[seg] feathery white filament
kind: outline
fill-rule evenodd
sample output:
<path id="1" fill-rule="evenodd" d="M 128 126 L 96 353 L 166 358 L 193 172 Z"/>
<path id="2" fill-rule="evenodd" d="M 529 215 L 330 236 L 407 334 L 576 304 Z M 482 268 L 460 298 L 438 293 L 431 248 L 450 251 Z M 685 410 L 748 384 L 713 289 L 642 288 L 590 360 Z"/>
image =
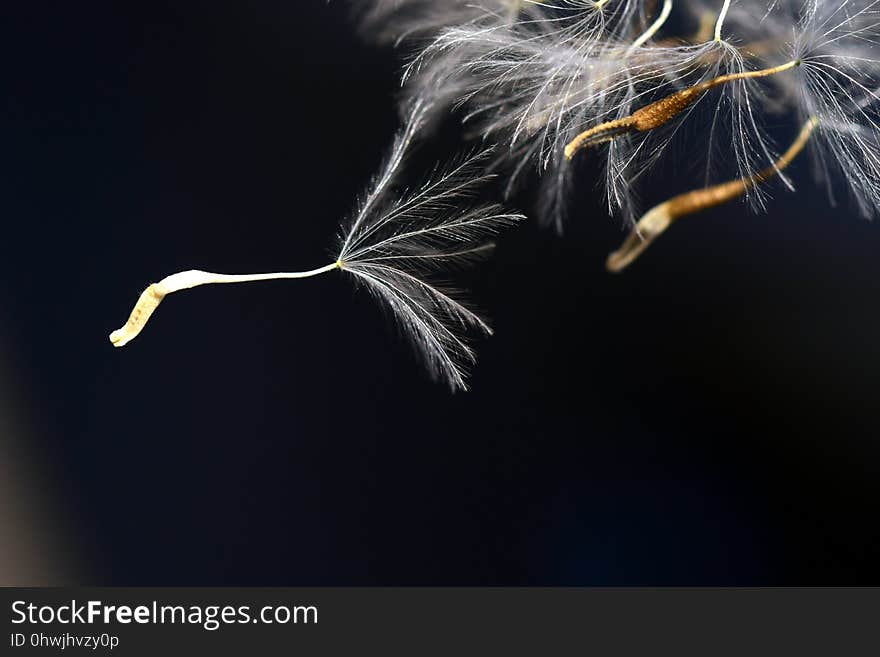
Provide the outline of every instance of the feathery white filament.
<path id="1" fill-rule="evenodd" d="M 475 357 L 465 335 L 471 329 L 486 334 L 492 333 L 489 325 L 457 298 L 458 294 L 430 280 L 434 272 L 484 256 L 493 246 L 485 240 L 501 229 L 522 220 L 522 215 L 506 213 L 497 205 L 476 204 L 476 192 L 494 176 L 481 171 L 488 152 L 468 157 L 409 192 L 389 194 L 388 188 L 402 164 L 413 134 L 431 108 L 424 101 L 416 101 L 409 109 L 406 127 L 395 142 L 391 155 L 375 187 L 366 197 L 349 230 L 342 236 L 338 260 L 341 269 L 352 275 L 391 310 L 405 334 L 415 346 L 433 375 L 447 383 L 453 390 L 466 388 L 466 370 Z"/>

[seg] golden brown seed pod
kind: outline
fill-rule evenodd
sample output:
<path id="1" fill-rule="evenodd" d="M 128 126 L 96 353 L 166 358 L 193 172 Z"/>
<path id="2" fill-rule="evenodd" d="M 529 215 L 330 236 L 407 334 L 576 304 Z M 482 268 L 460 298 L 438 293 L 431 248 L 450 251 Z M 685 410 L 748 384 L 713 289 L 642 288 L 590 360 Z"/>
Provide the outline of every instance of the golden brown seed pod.
<path id="1" fill-rule="evenodd" d="M 645 132 L 661 127 L 677 116 L 695 102 L 706 92 L 713 88 L 736 80 L 765 77 L 779 73 L 799 65 L 799 60 L 794 60 L 778 66 L 754 71 L 726 74 L 675 92 L 634 112 L 630 116 L 603 123 L 586 130 L 573 139 L 565 148 L 564 153 L 566 159 L 570 159 L 582 148 L 598 145 L 630 132 Z"/>
<path id="2" fill-rule="evenodd" d="M 773 165 L 751 176 L 688 192 L 674 197 L 650 209 L 639 221 L 626 238 L 620 248 L 609 255 L 606 264 L 608 271 L 618 273 L 634 261 L 674 222 L 681 217 L 723 204 L 746 193 L 749 189 L 770 179 L 779 174 L 781 170 L 788 166 L 804 148 L 817 124 L 816 118 L 810 118 L 804 125 L 799 134 L 786 151 Z"/>

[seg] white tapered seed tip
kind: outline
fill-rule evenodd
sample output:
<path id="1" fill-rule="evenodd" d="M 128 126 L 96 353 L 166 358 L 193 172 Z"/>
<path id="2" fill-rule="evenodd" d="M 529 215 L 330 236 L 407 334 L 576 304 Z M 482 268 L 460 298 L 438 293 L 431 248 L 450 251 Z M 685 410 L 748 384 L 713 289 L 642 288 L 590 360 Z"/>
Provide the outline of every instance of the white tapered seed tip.
<path id="1" fill-rule="evenodd" d="M 112 344 L 118 348 L 123 347 L 140 334 L 152 314 L 167 294 L 160 284 L 151 284 L 141 295 L 132 311 L 128 320 L 123 327 L 112 332 L 109 337 Z"/>

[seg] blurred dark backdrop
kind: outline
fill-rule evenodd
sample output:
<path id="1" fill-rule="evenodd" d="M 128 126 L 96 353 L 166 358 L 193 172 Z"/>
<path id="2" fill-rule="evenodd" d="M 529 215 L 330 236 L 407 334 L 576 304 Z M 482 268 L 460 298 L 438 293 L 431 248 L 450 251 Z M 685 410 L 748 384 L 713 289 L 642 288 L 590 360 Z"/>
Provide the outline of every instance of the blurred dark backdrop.
<path id="1" fill-rule="evenodd" d="M 30 581 L 144 584 L 880 584 L 878 387 L 880 318 L 880 228 L 827 205 L 799 166 L 800 194 L 777 193 L 766 216 L 752 215 L 740 204 L 681 222 L 623 276 L 606 275 L 603 260 L 624 236 L 618 223 L 606 216 L 588 164 L 569 231 L 562 238 L 531 223 L 503 237 L 496 257 L 469 277 L 475 300 L 493 319 L 498 336 L 481 344 L 471 392 L 454 396 L 428 380 L 375 303 L 336 274 L 307 281 L 200 289 L 168 300 L 143 337 L 122 351 L 107 342 L 147 283 L 184 268 L 250 273 L 325 265 L 339 223 L 376 170 L 395 129 L 399 54 L 358 40 L 343 3 L 319 1 L 4 2 L 0 36 L 3 258 L 0 288 L 3 403 L 5 461 L 17 475 L 17 492 L 3 496 L 17 523 L 1 530 L 33 548 L 5 553 L 7 570 L 22 573 L 14 554 L 42 554 Z M 422 152 L 422 159 L 446 158 L 457 146 L 444 132 Z M 37 498 L 45 533 L 30 527 Z"/>

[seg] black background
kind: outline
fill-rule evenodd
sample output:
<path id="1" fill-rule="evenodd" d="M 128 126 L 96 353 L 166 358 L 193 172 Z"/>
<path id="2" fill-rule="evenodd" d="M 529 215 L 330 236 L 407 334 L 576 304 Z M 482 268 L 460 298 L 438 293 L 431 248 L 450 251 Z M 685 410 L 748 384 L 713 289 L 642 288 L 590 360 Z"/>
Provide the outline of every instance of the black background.
<path id="1" fill-rule="evenodd" d="M 623 276 L 605 274 L 603 260 L 624 236 L 618 223 L 606 216 L 588 164 L 569 229 L 561 238 L 531 221 L 502 238 L 496 257 L 469 277 L 474 298 L 494 321 L 498 336 L 482 343 L 470 393 L 453 395 L 429 380 L 371 299 L 337 274 L 304 281 L 200 289 L 168 300 L 142 338 L 119 352 L 107 340 L 147 283 L 184 268 L 240 273 L 311 268 L 328 263 L 338 227 L 377 168 L 396 128 L 399 54 L 359 40 L 342 2 L 260 0 L 256 2 L 4 2 L 0 43 L 3 256 L 0 268 L 3 349 L 19 405 L 30 466 L 54 512 L 55 550 L 80 564 L 73 580 L 105 584 L 319 585 L 332 584 L 879 584 L 876 399 L 880 228 L 828 204 L 798 165 L 799 194 L 777 191 L 766 215 L 753 215 L 739 203 L 678 225 Z M 426 161 L 449 156 L 458 148 L 449 127 L 421 153 Z M 657 181 L 658 201 L 675 181 Z"/>

